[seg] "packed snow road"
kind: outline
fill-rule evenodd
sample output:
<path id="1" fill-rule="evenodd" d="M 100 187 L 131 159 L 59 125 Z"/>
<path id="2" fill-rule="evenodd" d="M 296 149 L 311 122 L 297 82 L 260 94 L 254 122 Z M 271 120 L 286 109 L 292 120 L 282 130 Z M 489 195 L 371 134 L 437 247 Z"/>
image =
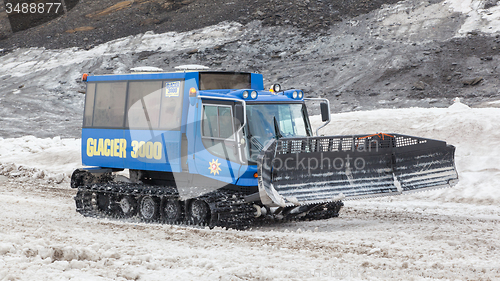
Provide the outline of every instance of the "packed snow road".
<path id="1" fill-rule="evenodd" d="M 216 229 L 211 230 L 179 226 L 148 224 L 131 221 L 106 220 L 83 217 L 75 212 L 73 197 L 75 193 L 67 184 L 48 184 L 36 179 L 25 181 L 2 178 L 0 189 L 0 208 L 2 215 L 0 222 L 0 280 L 193 280 L 202 278 L 212 280 L 262 280 L 345 279 L 400 280 L 445 279 L 492 280 L 500 278 L 498 263 L 500 259 L 500 208 L 496 206 L 480 206 L 463 203 L 437 203 L 430 200 L 411 200 L 407 198 L 348 201 L 339 218 L 320 221 L 283 223 L 257 227 L 247 231 Z"/>

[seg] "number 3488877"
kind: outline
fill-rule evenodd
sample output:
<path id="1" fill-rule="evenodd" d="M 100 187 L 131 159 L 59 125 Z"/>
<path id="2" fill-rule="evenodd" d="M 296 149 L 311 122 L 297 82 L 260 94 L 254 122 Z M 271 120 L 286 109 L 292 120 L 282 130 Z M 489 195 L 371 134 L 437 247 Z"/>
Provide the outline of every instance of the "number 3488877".
<path id="1" fill-rule="evenodd" d="M 11 3 L 5 3 L 6 11 L 8 14 L 13 13 L 34 14 L 36 13 L 40 14 L 45 13 L 58 13 L 60 6 L 61 8 L 61 3 L 17 3 L 15 6 Z"/>

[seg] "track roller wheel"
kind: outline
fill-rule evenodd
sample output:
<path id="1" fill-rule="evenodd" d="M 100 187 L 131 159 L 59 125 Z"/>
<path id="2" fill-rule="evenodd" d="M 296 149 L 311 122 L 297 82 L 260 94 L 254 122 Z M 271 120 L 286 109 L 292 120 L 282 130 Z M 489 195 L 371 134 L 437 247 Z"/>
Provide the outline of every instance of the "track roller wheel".
<path id="1" fill-rule="evenodd" d="M 182 216 L 182 209 L 181 205 L 179 201 L 174 199 L 163 199 L 161 205 L 161 210 L 160 212 L 163 220 L 168 223 L 173 223 L 181 220 Z"/>
<path id="2" fill-rule="evenodd" d="M 132 196 L 126 195 L 128 196 L 124 196 L 117 202 L 124 217 L 131 217 L 135 215 L 137 212 L 137 203 L 136 199 Z"/>
<path id="3" fill-rule="evenodd" d="M 142 219 L 147 222 L 152 221 L 158 218 L 159 212 L 159 208 L 158 199 L 154 197 L 150 196 L 145 196 L 141 198 L 139 208 L 139 212 Z"/>
<path id="4" fill-rule="evenodd" d="M 193 200 L 190 204 L 189 211 L 191 222 L 197 225 L 199 225 L 208 224 L 210 219 L 210 209 L 206 202 L 202 200 Z"/>

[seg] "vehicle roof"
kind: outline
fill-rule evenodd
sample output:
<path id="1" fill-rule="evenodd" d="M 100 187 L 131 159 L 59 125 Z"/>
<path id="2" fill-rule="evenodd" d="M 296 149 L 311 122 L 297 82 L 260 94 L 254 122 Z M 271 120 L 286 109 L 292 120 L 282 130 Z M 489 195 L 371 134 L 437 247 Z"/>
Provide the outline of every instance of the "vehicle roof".
<path id="1" fill-rule="evenodd" d="M 191 78 L 198 77 L 200 73 L 209 73 L 232 74 L 255 74 L 257 73 L 243 72 L 217 71 L 191 71 L 187 71 L 165 72 L 141 72 L 118 74 L 109 74 L 93 75 L 89 75 L 87 79 L 88 82 L 105 81 L 111 81 L 134 80 L 150 80 L 173 79 L 187 79 Z"/>
<path id="2" fill-rule="evenodd" d="M 186 80 L 193 79 L 196 81 L 196 85 L 199 85 L 199 74 L 202 73 L 227 74 L 251 74 L 251 84 L 252 88 L 246 90 L 251 91 L 255 90 L 258 94 L 258 98 L 256 100 L 250 99 L 246 100 L 251 103 L 254 102 L 303 102 L 303 99 L 292 99 L 287 93 L 294 90 L 277 93 L 264 90 L 263 79 L 261 74 L 245 72 L 213 71 L 181 71 L 177 72 L 142 72 L 138 73 L 116 74 L 92 75 L 87 77 L 87 82 L 102 82 L 140 80 L 159 80 L 182 79 Z M 215 97 L 227 97 L 242 98 L 241 93 L 246 89 L 220 89 L 218 90 L 204 90 L 199 92 L 204 98 Z"/>

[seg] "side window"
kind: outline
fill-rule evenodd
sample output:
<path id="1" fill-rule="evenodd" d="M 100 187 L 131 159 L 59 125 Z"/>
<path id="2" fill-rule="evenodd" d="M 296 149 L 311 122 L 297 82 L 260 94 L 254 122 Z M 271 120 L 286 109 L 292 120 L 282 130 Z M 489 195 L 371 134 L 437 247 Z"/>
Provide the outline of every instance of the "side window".
<path id="1" fill-rule="evenodd" d="M 132 129 L 141 129 L 158 128 L 159 120 L 162 90 L 161 92 L 162 81 L 134 81 L 129 83 L 127 109 L 126 113 L 127 117 L 126 126 Z"/>
<path id="2" fill-rule="evenodd" d="M 234 127 L 233 124 L 231 106 L 213 105 L 203 105 L 203 123 L 202 127 L 203 131 L 202 135 L 206 137 L 224 139 L 229 139 L 234 140 L 233 131 Z"/>
<path id="3" fill-rule="evenodd" d="M 221 138 L 228 139 L 232 137 L 233 135 L 233 122 L 231 114 L 231 108 L 229 107 L 219 107 L 218 109 L 219 125 L 219 137 Z"/>
<path id="4" fill-rule="evenodd" d="M 219 137 L 218 128 L 218 116 L 217 118 L 218 113 L 217 106 L 210 106 L 206 105 L 204 106 L 203 127 L 203 136 L 208 137 Z"/>
<path id="5" fill-rule="evenodd" d="M 94 83 L 88 83 L 87 85 L 87 89 L 85 99 L 84 119 L 83 126 L 86 127 L 90 127 L 92 126 L 93 118 L 93 110 L 94 104 L 95 92 L 96 84 Z"/>
<path id="6" fill-rule="evenodd" d="M 118 128 L 123 127 L 124 121 L 125 102 L 127 82 L 109 82 L 105 83 L 98 83 L 96 86 L 95 105 L 93 117 L 93 127 Z"/>
<path id="7" fill-rule="evenodd" d="M 306 126 L 307 121 L 304 117 L 303 108 L 305 108 L 305 106 L 301 107 L 291 107 L 292 118 L 294 121 L 294 126 L 296 131 L 295 134 L 297 135 L 304 136 L 308 136 L 308 134 Z"/>
<path id="8" fill-rule="evenodd" d="M 161 104 L 161 108 L 159 126 L 160 129 L 173 130 L 180 130 L 182 114 L 182 110 L 183 92 L 184 81 L 163 81 L 162 97 Z"/>
<path id="9" fill-rule="evenodd" d="M 202 129 L 203 143 L 206 149 L 212 154 L 222 158 L 228 159 L 231 161 L 237 162 L 238 148 L 234 136 L 234 128 L 232 116 L 232 107 L 225 105 L 203 105 L 203 114 Z"/>
<path id="10" fill-rule="evenodd" d="M 146 129 L 179 130 L 181 125 L 183 91 L 184 81 L 176 80 L 162 81 L 158 80 L 155 81 L 106 82 L 96 83 L 89 83 L 87 87 L 86 104 L 84 114 L 84 126 L 89 127 L 120 128 L 127 127 L 131 129 Z"/>

